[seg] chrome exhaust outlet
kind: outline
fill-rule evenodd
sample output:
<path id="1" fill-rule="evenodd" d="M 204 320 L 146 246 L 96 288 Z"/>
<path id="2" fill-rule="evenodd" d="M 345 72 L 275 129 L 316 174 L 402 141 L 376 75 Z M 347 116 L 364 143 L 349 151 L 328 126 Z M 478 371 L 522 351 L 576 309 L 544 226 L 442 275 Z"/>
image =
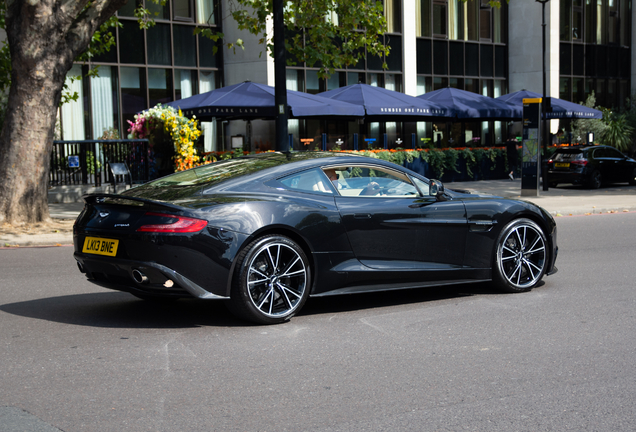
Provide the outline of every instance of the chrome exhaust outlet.
<path id="1" fill-rule="evenodd" d="M 149 280 L 147 276 L 137 269 L 133 269 L 132 272 L 132 277 L 135 282 L 139 284 L 147 284 Z"/>

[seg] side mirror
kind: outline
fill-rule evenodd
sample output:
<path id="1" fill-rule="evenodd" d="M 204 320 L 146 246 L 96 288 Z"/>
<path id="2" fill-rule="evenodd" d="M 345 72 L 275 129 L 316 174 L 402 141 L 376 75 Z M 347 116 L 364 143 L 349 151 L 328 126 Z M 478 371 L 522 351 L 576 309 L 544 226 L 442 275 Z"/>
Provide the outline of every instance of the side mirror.
<path id="1" fill-rule="evenodd" d="M 432 196 L 436 196 L 439 200 L 443 199 L 444 191 L 444 187 L 441 181 L 437 180 L 432 180 L 430 181 L 429 190 L 429 195 Z"/>

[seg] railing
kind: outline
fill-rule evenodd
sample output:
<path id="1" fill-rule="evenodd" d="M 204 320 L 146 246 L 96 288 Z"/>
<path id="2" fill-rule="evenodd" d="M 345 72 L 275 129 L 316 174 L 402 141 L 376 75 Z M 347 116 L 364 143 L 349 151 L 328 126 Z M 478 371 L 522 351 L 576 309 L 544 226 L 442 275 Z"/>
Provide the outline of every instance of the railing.
<path id="1" fill-rule="evenodd" d="M 51 156 L 51 163 L 49 179 L 50 186 L 67 185 L 83 185 L 92 184 L 97 187 L 105 183 L 111 183 L 115 181 L 107 163 L 118 163 L 125 162 L 130 170 L 132 183 L 144 183 L 150 179 L 150 169 L 148 145 L 148 139 L 134 139 L 132 140 L 95 140 L 73 141 L 54 141 Z"/>

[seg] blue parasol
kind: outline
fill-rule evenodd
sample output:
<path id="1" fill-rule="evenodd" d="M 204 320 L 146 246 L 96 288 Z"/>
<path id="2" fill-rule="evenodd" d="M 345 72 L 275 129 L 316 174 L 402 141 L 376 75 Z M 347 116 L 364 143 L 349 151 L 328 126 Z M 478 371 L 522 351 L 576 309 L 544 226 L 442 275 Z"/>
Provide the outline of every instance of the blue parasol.
<path id="1" fill-rule="evenodd" d="M 473 119 L 477 120 L 496 119 L 520 119 L 522 116 L 522 108 L 485 96 L 476 93 L 454 88 L 444 88 L 418 96 L 418 98 L 439 104 L 455 112 L 458 119 Z"/>
<path id="2" fill-rule="evenodd" d="M 355 84 L 324 92 L 318 94 L 319 96 L 364 107 L 367 119 L 379 121 L 426 121 L 433 117 L 451 117 L 455 114 L 447 108 L 433 102 L 423 100 L 398 92 L 365 84 Z"/>
<path id="3" fill-rule="evenodd" d="M 601 111 L 582 105 L 556 98 L 551 98 L 552 111 L 547 113 L 546 119 L 575 118 L 602 119 L 603 116 Z M 519 107 L 523 107 L 523 98 L 543 98 L 541 94 L 526 90 L 522 90 L 502 96 L 497 99 Z"/>
<path id="4" fill-rule="evenodd" d="M 275 118 L 277 113 L 275 102 L 275 91 L 274 87 L 248 81 L 164 104 L 182 110 L 183 114 L 189 117 L 195 115 L 201 119 L 218 117 L 222 118 L 245 119 L 268 119 Z M 287 100 L 290 118 L 345 116 L 343 117 L 364 117 L 364 111 L 362 107 L 338 101 L 331 100 L 314 95 L 295 91 L 287 90 Z"/>

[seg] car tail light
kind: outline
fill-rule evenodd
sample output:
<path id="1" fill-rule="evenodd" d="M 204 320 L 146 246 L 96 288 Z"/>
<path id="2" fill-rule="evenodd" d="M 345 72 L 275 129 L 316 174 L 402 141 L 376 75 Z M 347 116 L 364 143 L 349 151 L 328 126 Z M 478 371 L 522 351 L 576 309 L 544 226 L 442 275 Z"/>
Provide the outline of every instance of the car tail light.
<path id="1" fill-rule="evenodd" d="M 174 219 L 168 223 L 144 225 L 137 229 L 138 232 L 176 233 L 193 233 L 201 231 L 202 229 L 206 227 L 208 222 L 204 220 L 167 214 L 148 212 L 144 216 L 156 216 Z"/>
<path id="2" fill-rule="evenodd" d="M 572 166 L 573 165 L 577 165 L 583 167 L 587 165 L 588 161 L 587 159 L 577 159 L 579 160 L 575 160 L 571 161 Z"/>

